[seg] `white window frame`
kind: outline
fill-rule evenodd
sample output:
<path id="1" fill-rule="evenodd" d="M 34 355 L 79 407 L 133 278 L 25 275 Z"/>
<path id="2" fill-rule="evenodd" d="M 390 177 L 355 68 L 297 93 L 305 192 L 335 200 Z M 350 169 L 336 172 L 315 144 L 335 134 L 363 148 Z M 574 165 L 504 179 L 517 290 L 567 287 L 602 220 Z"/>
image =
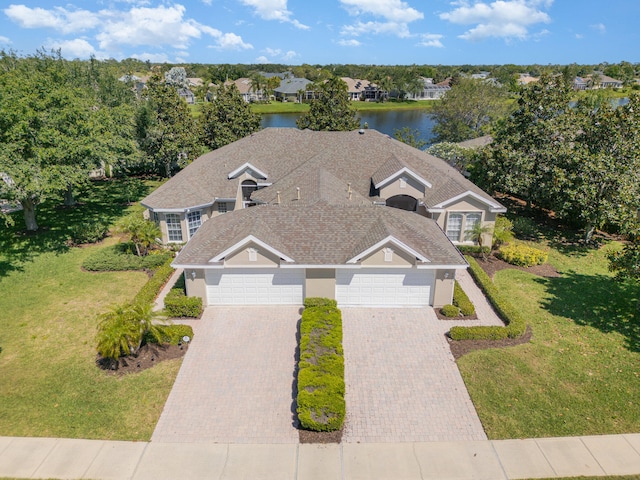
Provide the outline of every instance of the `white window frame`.
<path id="1" fill-rule="evenodd" d="M 182 225 L 180 215 L 175 213 L 166 213 L 165 216 L 165 225 L 166 223 L 168 242 L 183 242 Z"/>
<path id="2" fill-rule="evenodd" d="M 464 218 L 464 213 L 458 212 L 450 212 L 447 216 L 446 235 L 452 242 L 457 243 L 459 242 L 462 231 L 462 227 Z M 454 217 L 459 218 L 459 226 L 457 226 L 456 230 L 450 230 L 452 222 L 452 218 Z M 453 233 L 457 233 L 457 239 L 455 234 Z"/>
<path id="3" fill-rule="evenodd" d="M 482 214 L 479 212 L 469 213 L 465 214 L 465 223 L 464 242 L 473 242 L 470 231 L 476 223 L 481 225 L 482 219 Z M 470 223 L 468 222 L 472 218 L 477 219 Z"/>
<path id="4" fill-rule="evenodd" d="M 467 232 L 472 225 L 468 225 L 467 222 L 469 218 L 478 218 L 477 222 L 482 223 L 483 219 L 483 212 L 479 211 L 463 211 L 459 212 L 449 212 L 447 215 L 447 221 L 445 231 L 448 238 L 454 243 L 460 244 L 461 243 L 474 243 L 470 238 L 470 234 Z M 458 231 L 456 228 L 456 234 L 450 229 L 451 225 L 451 221 L 453 217 L 460 218 L 460 226 Z"/>
<path id="5" fill-rule="evenodd" d="M 219 214 L 223 214 L 228 212 L 228 202 L 218 202 L 217 206 L 217 210 Z"/>
<path id="6" fill-rule="evenodd" d="M 200 210 L 195 210 L 187 213 L 187 223 L 190 239 L 195 234 L 202 224 L 202 215 Z"/>

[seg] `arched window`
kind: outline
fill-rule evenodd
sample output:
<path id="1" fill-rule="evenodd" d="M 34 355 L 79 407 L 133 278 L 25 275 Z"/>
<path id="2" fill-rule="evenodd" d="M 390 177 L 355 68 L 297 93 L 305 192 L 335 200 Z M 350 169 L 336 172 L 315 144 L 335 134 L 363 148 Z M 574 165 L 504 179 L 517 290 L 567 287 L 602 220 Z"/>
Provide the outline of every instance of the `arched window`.
<path id="1" fill-rule="evenodd" d="M 386 205 L 390 207 L 397 208 L 409 211 L 417 211 L 417 199 L 411 196 L 407 195 L 396 195 L 386 200 Z"/>
<path id="2" fill-rule="evenodd" d="M 242 189 L 243 200 L 246 202 L 250 202 L 252 193 L 258 189 L 257 184 L 255 181 L 251 180 L 244 180 L 241 185 Z"/>

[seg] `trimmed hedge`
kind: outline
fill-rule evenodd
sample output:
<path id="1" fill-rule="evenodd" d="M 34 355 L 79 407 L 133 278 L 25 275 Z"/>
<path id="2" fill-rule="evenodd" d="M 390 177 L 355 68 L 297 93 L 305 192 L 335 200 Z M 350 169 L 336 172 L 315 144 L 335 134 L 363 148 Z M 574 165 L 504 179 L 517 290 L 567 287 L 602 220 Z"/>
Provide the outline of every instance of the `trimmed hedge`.
<path id="1" fill-rule="evenodd" d="M 440 308 L 440 313 L 445 316 L 451 318 L 459 317 L 461 313 L 461 309 L 458 307 L 454 305 L 450 304 L 447 304 Z"/>
<path id="2" fill-rule="evenodd" d="M 173 259 L 169 257 L 166 262 L 155 270 L 152 277 L 147 282 L 140 290 L 134 298 L 133 303 L 139 302 L 144 303 L 153 303 L 156 297 L 162 288 L 166 283 L 172 274 L 174 270 L 170 265 Z"/>
<path id="3" fill-rule="evenodd" d="M 480 287 L 484 292 L 487 298 L 506 325 L 505 327 L 497 326 L 452 327 L 449 333 L 450 337 L 454 340 L 482 339 L 495 340 L 509 338 L 517 338 L 524 334 L 526 330 L 526 322 L 519 312 L 498 289 L 474 258 L 466 256 L 466 259 L 470 266 L 470 272 Z"/>
<path id="4" fill-rule="evenodd" d="M 471 316 L 475 314 L 475 307 L 457 281 L 455 281 L 454 284 L 453 305 L 459 308 L 462 315 L 467 316 Z"/>
<path id="5" fill-rule="evenodd" d="M 120 271 L 154 269 L 165 263 L 168 259 L 172 259 L 172 253 L 164 253 L 148 255 L 143 257 L 135 255 L 130 252 L 128 243 L 114 245 L 100 249 L 86 258 L 82 265 L 83 268 L 88 271 Z"/>
<path id="6" fill-rule="evenodd" d="M 198 318 L 202 313 L 203 309 L 202 298 L 198 297 L 186 296 L 183 290 L 178 288 L 174 288 L 169 291 L 164 300 L 165 311 L 169 317 L 187 317 Z"/>
<path id="7" fill-rule="evenodd" d="M 300 357 L 297 382 L 298 389 L 297 398 L 297 414 L 302 428 L 314 431 L 334 431 L 342 428 L 346 412 L 344 373 L 344 361 L 342 345 L 342 322 L 341 311 L 333 305 L 307 307 L 303 312 L 300 327 Z"/>
<path id="8" fill-rule="evenodd" d="M 510 264 L 525 267 L 544 264 L 548 259 L 548 253 L 542 250 L 523 244 L 510 244 L 500 247 L 498 254 L 499 257 L 506 262 Z"/>
<path id="9" fill-rule="evenodd" d="M 492 251 L 490 246 L 468 245 L 457 245 L 458 250 L 462 253 L 466 255 L 475 255 L 488 254 Z"/>
<path id="10" fill-rule="evenodd" d="M 320 297 L 309 297 L 305 298 L 303 304 L 305 308 L 316 307 L 324 306 L 337 307 L 337 300 Z"/>

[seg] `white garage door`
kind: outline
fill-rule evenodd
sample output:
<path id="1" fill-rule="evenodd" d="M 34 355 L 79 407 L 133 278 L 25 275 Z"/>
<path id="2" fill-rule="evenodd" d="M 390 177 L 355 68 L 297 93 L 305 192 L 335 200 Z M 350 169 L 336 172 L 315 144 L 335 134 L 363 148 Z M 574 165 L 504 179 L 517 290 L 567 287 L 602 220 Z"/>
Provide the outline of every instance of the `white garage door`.
<path id="1" fill-rule="evenodd" d="M 251 269 L 208 270 L 206 274 L 208 305 L 297 305 L 303 303 L 303 289 L 305 276 L 303 270 L 262 268 Z"/>
<path id="2" fill-rule="evenodd" d="M 336 297 L 339 306 L 404 306 L 408 307 L 431 305 L 431 292 L 434 281 L 433 271 L 427 270 L 401 269 L 370 269 L 364 268 L 359 270 L 340 269 L 336 270 Z"/>

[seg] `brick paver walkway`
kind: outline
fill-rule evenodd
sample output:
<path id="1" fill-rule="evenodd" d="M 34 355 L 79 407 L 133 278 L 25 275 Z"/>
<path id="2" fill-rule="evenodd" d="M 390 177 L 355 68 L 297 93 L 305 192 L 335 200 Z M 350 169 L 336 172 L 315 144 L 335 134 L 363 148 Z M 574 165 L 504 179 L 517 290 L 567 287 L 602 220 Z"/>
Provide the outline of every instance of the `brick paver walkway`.
<path id="1" fill-rule="evenodd" d="M 438 320 L 431 308 L 379 309 L 343 308 L 343 342 L 345 354 L 345 369 L 347 417 L 343 440 L 349 443 L 454 441 L 471 440 L 486 440 L 486 436 L 451 353 L 444 334 L 458 322 Z M 464 321 L 464 325 L 481 325 L 500 324 L 496 317 L 488 320 Z"/>
<path id="2" fill-rule="evenodd" d="M 297 323 L 300 317 L 298 307 L 262 307 L 207 307 L 202 318 L 194 321 L 194 338 L 152 437 L 152 442 L 226 443 L 298 443 L 298 433 L 294 427 L 293 400 L 295 357 L 297 345 Z"/>

